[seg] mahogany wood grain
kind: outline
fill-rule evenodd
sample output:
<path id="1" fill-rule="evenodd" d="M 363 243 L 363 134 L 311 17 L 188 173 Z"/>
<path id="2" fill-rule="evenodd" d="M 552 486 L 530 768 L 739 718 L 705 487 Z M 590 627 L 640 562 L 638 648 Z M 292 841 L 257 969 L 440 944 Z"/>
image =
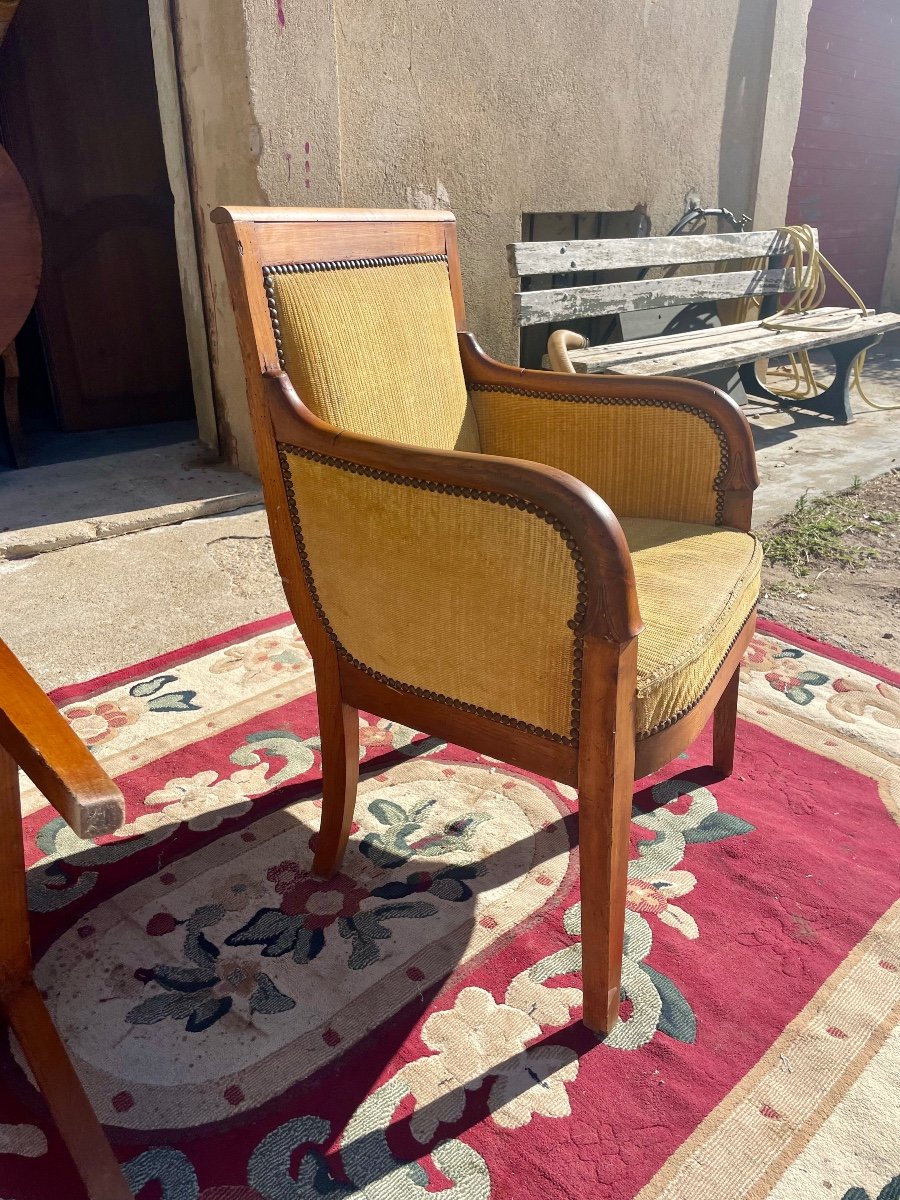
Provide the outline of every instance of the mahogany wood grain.
<path id="1" fill-rule="evenodd" d="M 445 251 L 466 379 L 555 396 L 656 398 L 687 404 L 713 419 L 723 433 L 730 457 L 722 485 L 725 523 L 748 530 L 757 477 L 752 437 L 743 413 L 726 395 L 705 384 L 678 378 L 633 379 L 559 375 L 507 366 L 487 357 L 465 328 L 458 252 L 452 215 L 443 213 L 220 208 L 215 213 L 244 360 L 250 408 L 274 550 L 291 610 L 309 647 L 316 670 L 326 774 L 330 772 L 317 870 L 337 867 L 351 817 L 355 710 L 361 709 L 579 788 L 585 1021 L 601 1033 L 611 1028 L 618 1014 L 627 876 L 628 836 L 633 780 L 675 758 L 699 733 L 731 681 L 754 624 L 749 621 L 697 706 L 658 735 L 635 742 L 634 723 L 637 638 L 642 628 L 630 556 L 617 518 L 591 489 L 569 475 L 538 463 L 453 451 L 438 451 L 365 436 L 330 426 L 313 415 L 280 367 L 263 284 L 263 266 L 284 262 L 369 258 L 381 255 Z M 356 466 L 392 473 L 424 483 L 494 492 L 550 512 L 577 546 L 584 564 L 588 601 L 577 631 L 585 639 L 578 746 L 562 743 L 387 685 L 339 656 L 316 609 L 302 569 L 276 446 L 279 441 Z M 548 426 L 555 416 L 548 404 Z"/>
<path id="2" fill-rule="evenodd" d="M 22 817 L 20 806 L 18 766 L 14 758 L 0 744 L 0 919 L 0 1000 L 31 975 L 30 939 L 25 881 Z"/>
<path id="3" fill-rule="evenodd" d="M 36 775 L 54 781 L 55 805 L 60 797 L 57 781 L 67 806 L 85 803 L 89 814 L 96 815 L 98 795 L 119 796 L 116 788 L 99 767 L 90 773 L 72 752 L 71 739 L 76 738 L 68 724 L 26 674 L 30 686 L 24 687 L 17 671 L 10 671 L 11 653 L 0 643 L 4 653 L 0 670 L 0 701 L 6 710 L 0 728 L 0 1013 L 13 1031 L 91 1200 L 131 1200 L 132 1195 L 33 979 L 26 891 L 26 878 L 18 778 L 23 746 L 27 748 L 25 767 L 39 761 L 47 767 Z M 43 698 L 52 711 L 52 717 L 37 703 L 37 714 L 31 712 L 38 696 Z M 15 738 L 9 736 L 13 718 L 18 722 Z M 83 798 L 77 791 L 83 781 L 89 789 Z M 90 760 L 89 751 L 79 742 L 82 754 Z M 16 692 L 15 704 L 9 701 L 10 690 Z M 34 735 L 37 744 L 32 746 L 28 740 Z"/>
<path id="4" fill-rule="evenodd" d="M 371 228 L 387 223 L 455 224 L 455 215 L 448 210 L 415 209 L 327 208 L 301 208 L 270 206 L 246 206 L 224 205 L 211 211 L 210 218 L 214 224 L 242 223 L 262 227 L 274 224 L 284 224 L 292 227 L 294 241 L 302 241 L 308 226 L 325 224 L 339 227 L 337 236 L 342 237 L 348 228 L 358 224 Z M 340 256 L 333 252 L 336 245 L 332 242 L 330 257 L 334 259 Z"/>
<path id="5" fill-rule="evenodd" d="M 13 756 L 35 785 L 81 838 L 93 838 L 114 831 L 122 823 L 124 811 L 121 793 L 71 727 L 5 644 L 0 640 L 0 744 Z"/>
<path id="6" fill-rule="evenodd" d="M 606 1035 L 618 1020 L 625 920 L 629 837 L 634 779 L 637 638 L 619 647 L 592 637 L 585 642 L 578 766 L 580 883 L 581 887 L 581 937 L 583 988 L 583 1019 L 588 1028 Z"/>
<path id="7" fill-rule="evenodd" d="M 358 709 L 347 703 L 342 694 L 338 655 L 333 647 L 329 647 L 318 654 L 314 663 L 321 746 L 323 802 L 321 822 L 312 870 L 317 876 L 331 876 L 341 864 L 353 819 L 359 776 L 359 724 Z"/>
<path id="8" fill-rule="evenodd" d="M 727 778 L 733 773 L 736 734 L 736 725 L 740 678 L 740 664 L 737 665 L 717 702 L 714 711 L 713 740 L 713 767 Z"/>

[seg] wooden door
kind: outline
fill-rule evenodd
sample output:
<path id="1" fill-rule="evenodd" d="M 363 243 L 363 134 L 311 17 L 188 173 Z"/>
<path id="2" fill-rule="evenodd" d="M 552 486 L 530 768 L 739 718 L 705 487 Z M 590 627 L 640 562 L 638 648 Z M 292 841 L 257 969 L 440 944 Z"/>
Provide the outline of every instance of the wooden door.
<path id="1" fill-rule="evenodd" d="M 800 116 L 793 153 L 794 163 L 788 206 L 788 221 L 813 225 L 819 228 L 822 250 L 870 306 L 879 307 L 892 236 L 900 179 L 900 7 L 897 0 L 814 0 L 809 16 L 806 59 Z M 839 285 L 831 283 L 824 303 L 845 305 L 849 301 Z"/>
<path id="2" fill-rule="evenodd" d="M 146 0 L 23 0 L 0 50 L 0 122 L 6 147 L 28 185 L 38 213 L 44 242 L 44 272 L 36 305 L 61 428 L 79 430 L 147 423 L 189 417 L 194 410 L 174 237 L 173 202 L 165 167 Z"/>

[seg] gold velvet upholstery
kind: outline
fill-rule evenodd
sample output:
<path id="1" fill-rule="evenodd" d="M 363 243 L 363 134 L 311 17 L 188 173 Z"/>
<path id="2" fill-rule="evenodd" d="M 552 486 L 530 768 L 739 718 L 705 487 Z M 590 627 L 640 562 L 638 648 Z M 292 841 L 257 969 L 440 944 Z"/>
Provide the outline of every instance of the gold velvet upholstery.
<path id="1" fill-rule="evenodd" d="M 410 481 L 377 479 L 281 449 L 297 533 L 320 607 L 338 643 L 365 668 L 411 690 L 445 697 L 568 739 L 572 731 L 572 679 L 577 639 L 567 623 L 574 618 L 577 601 L 576 567 L 563 536 L 539 515 L 477 497 L 429 490 Z"/>
<path id="2" fill-rule="evenodd" d="M 540 462 L 567 471 L 592 487 L 620 518 L 631 552 L 644 631 L 638 638 L 636 735 L 644 738 L 674 722 L 701 699 L 757 603 L 761 553 L 752 535 L 721 526 L 721 484 L 728 465 L 725 435 L 699 407 L 654 399 L 650 380 L 646 400 L 545 395 L 483 383 L 466 392 L 457 344 L 446 262 L 439 260 L 280 271 L 268 276 L 283 364 L 307 406 L 336 428 L 432 448 L 462 449 Z M 579 640 L 571 627 L 578 599 L 576 566 L 561 532 L 539 514 L 493 502 L 485 493 L 430 487 L 410 478 L 360 471 L 341 461 L 338 442 L 333 459 L 279 446 L 301 560 L 318 614 L 341 653 L 381 682 L 568 742 L 577 741 Z"/>
<path id="3" fill-rule="evenodd" d="M 724 441 L 718 427 L 698 409 L 653 400 L 652 383 L 649 379 L 646 403 L 606 397 L 601 401 L 588 401 L 562 392 L 558 397 L 507 391 L 491 386 L 473 388 L 472 396 L 483 452 L 525 459 L 562 469 L 590 485 L 620 517 L 658 517 L 711 524 L 716 523 L 717 494 L 714 488 L 725 472 Z"/>
<path id="4" fill-rule="evenodd" d="M 320 418 L 337 427 L 357 433 L 433 448 L 478 451 L 481 447 L 461 368 L 446 261 L 437 260 L 300 272 L 274 273 L 270 278 L 279 317 L 284 367 L 307 404 Z"/>
<path id="5" fill-rule="evenodd" d="M 756 605 L 759 587 L 762 552 L 757 539 L 741 531 L 665 520 L 632 518 L 621 521 L 631 553 L 644 629 L 638 639 L 636 731 L 639 737 L 653 733 L 690 709 L 700 699 Z"/>

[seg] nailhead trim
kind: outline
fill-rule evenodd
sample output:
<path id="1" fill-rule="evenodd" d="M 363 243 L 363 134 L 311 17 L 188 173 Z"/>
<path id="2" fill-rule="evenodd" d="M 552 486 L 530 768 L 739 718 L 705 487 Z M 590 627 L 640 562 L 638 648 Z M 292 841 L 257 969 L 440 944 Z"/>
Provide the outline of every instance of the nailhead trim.
<path id="1" fill-rule="evenodd" d="M 398 690 L 474 714 L 563 745 L 576 746 L 578 742 L 583 654 L 583 637 L 576 631 L 587 609 L 586 570 L 580 552 L 562 522 L 535 504 L 499 493 L 417 479 L 365 466 L 278 442 L 277 448 L 300 559 L 309 592 L 318 616 L 337 652 L 341 657 L 377 681 Z M 340 641 L 326 615 L 316 588 L 303 536 L 299 512 L 287 458 L 290 454 L 356 474 L 399 485 L 498 504 L 523 510 L 551 525 L 562 537 L 576 566 L 577 600 L 574 616 L 567 623 L 573 634 L 573 669 L 570 736 L 566 736 L 466 702 L 396 680 L 377 671 L 352 656 Z"/>
<path id="2" fill-rule="evenodd" d="M 282 339 L 273 277 L 276 275 L 403 265 L 418 263 L 437 262 L 448 263 L 447 255 L 433 254 L 401 255 L 327 261 L 277 264 L 263 267 L 263 279 L 278 355 L 280 366 L 285 369 Z"/>
<path id="3" fill-rule="evenodd" d="M 715 679 L 722 665 L 746 626 L 757 610 L 756 604 L 754 604 L 744 621 L 729 643 L 715 671 L 709 681 L 694 701 L 649 730 L 638 734 L 636 740 L 641 741 L 663 731 L 676 723 L 690 712 L 705 696 Z"/>
<path id="4" fill-rule="evenodd" d="M 720 468 L 713 482 L 713 488 L 717 493 L 715 515 L 715 525 L 723 524 L 725 496 L 722 486 L 729 467 L 729 454 L 728 443 L 724 433 L 712 416 L 700 408 L 681 402 L 650 398 L 622 397 L 601 397 L 551 392 L 490 383 L 473 382 L 469 385 L 471 391 L 505 393 L 529 397 L 585 404 L 616 405 L 634 407 L 652 407 L 685 412 L 699 417 L 712 429 L 720 445 Z"/>

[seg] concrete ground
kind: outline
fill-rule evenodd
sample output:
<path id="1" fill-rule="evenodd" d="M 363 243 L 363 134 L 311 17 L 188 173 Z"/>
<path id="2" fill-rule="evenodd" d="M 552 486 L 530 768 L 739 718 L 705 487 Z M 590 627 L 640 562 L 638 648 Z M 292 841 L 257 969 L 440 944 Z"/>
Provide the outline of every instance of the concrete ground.
<path id="1" fill-rule="evenodd" d="M 46 688 L 78 681 L 133 663 L 257 618 L 283 611 L 286 606 L 270 546 L 264 511 L 259 507 L 245 507 L 256 499 L 256 482 L 238 474 L 196 464 L 197 445 L 184 442 L 129 451 L 121 456 L 92 456 L 55 466 L 42 466 L 0 476 L 0 531 L 6 526 L 0 556 L 0 633 Z M 761 483 L 755 508 L 758 524 L 789 510 L 803 493 L 839 490 L 900 465 L 900 412 L 874 412 L 860 405 L 856 423 L 843 427 L 809 417 L 754 406 L 747 410 L 757 443 Z M 900 341 L 872 358 L 866 375 L 870 394 L 882 403 L 900 403 Z M 207 506 L 221 502 L 235 511 L 209 517 Z M 53 531 L 68 516 L 84 528 Z"/>
<path id="2" fill-rule="evenodd" d="M 813 415 L 804 415 L 802 411 L 775 410 L 762 404 L 749 403 L 744 409 L 753 430 L 761 483 L 754 500 L 754 520 L 759 526 L 788 511 L 803 493 L 813 495 L 841 490 L 900 466 L 900 336 L 887 338 L 867 355 L 863 380 L 865 393 L 876 404 L 897 406 L 876 411 L 854 396 L 855 423 L 840 428 Z M 816 356 L 827 363 L 827 355 Z"/>
<path id="3" fill-rule="evenodd" d="M 262 500 L 258 481 L 232 468 L 211 463 L 209 453 L 195 438 L 196 428 L 193 422 L 169 422 L 155 426 L 86 433 L 45 433 L 37 443 L 31 466 L 23 470 L 0 470 L 0 559 L 15 559 L 199 516 L 246 507 Z"/>

